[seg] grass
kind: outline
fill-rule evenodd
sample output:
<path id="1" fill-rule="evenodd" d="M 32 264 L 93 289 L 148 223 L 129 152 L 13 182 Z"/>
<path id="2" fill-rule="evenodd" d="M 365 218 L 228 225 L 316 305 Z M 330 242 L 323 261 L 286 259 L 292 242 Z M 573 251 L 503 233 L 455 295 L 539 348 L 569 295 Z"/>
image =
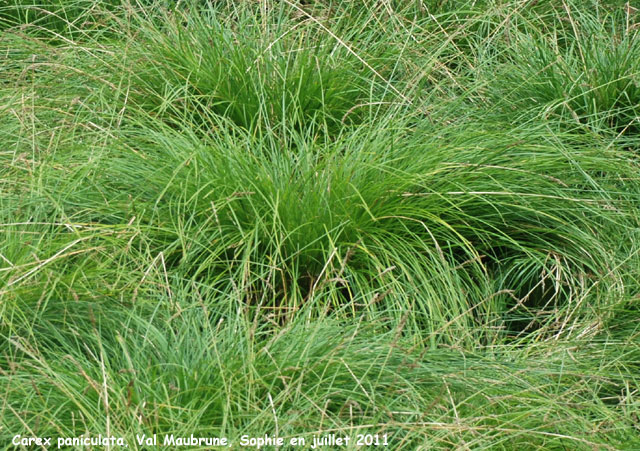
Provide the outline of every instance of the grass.
<path id="1" fill-rule="evenodd" d="M 629 3 L 488 1 L 408 2 L 143 2 L 124 0 L 111 2 L 9 2 L 0 8 L 0 443 L 11 450 L 13 437 L 121 436 L 133 449 L 146 449 L 135 436 L 158 434 L 161 449 L 165 435 L 226 437 L 238 449 L 244 436 L 285 438 L 303 437 L 308 449 L 317 435 L 351 436 L 347 449 L 357 449 L 357 434 L 378 434 L 394 449 L 636 449 L 640 447 L 639 219 L 638 134 L 640 12 Z"/>
<path id="2" fill-rule="evenodd" d="M 240 11 L 232 16 L 222 18 L 213 11 L 195 15 L 188 10 L 170 14 L 166 11 L 159 25 L 155 22 L 143 28 L 144 45 L 137 49 L 140 59 L 146 60 L 148 66 L 139 73 L 141 89 L 136 96 L 145 109 L 172 113 L 181 117 L 188 114 L 191 122 L 206 127 L 215 116 L 225 116 L 239 126 L 250 129 L 279 128 L 286 132 L 291 129 L 305 129 L 315 122 L 335 128 L 348 118 L 352 121 L 359 111 L 351 109 L 366 97 L 368 84 L 355 68 L 360 63 L 336 42 L 332 45 L 324 41 L 320 45 L 317 34 L 324 32 L 315 24 L 289 18 L 285 6 L 280 6 L 278 11 L 270 12 L 272 19 L 267 21 L 248 11 Z M 156 108 L 145 103 L 155 102 Z"/>
<path id="3" fill-rule="evenodd" d="M 524 101 L 537 104 L 543 114 L 556 114 L 586 125 L 596 130 L 608 130 L 621 134 L 636 134 L 638 130 L 638 106 L 640 102 L 640 51 L 637 28 L 629 20 L 630 8 L 623 14 L 602 15 L 586 14 L 578 8 L 572 14 L 572 7 L 565 5 L 567 20 L 571 25 L 558 36 L 536 33 L 526 33 L 514 48 L 508 65 L 506 78 L 514 85 L 509 91 Z"/>

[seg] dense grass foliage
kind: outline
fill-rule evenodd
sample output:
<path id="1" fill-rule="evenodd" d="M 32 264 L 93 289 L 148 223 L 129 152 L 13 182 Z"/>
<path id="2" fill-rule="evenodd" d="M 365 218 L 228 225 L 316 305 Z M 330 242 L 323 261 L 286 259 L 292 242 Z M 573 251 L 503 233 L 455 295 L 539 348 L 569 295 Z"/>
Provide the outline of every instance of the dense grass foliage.
<path id="1" fill-rule="evenodd" d="M 627 20 L 620 26 L 616 23 L 619 15 L 603 16 L 588 14 L 577 8 L 572 14 L 571 8 L 565 5 L 570 28 L 561 34 L 550 35 L 537 33 L 525 33 L 512 49 L 513 55 L 505 70 L 505 79 L 509 80 L 506 91 L 522 101 L 536 104 L 543 114 L 558 114 L 589 125 L 597 130 L 608 129 L 616 133 L 636 134 L 639 130 L 638 117 L 640 112 L 640 41 L 638 28 Z M 627 15 L 632 10 L 628 6 Z"/>
<path id="2" fill-rule="evenodd" d="M 139 58 L 148 62 L 139 72 L 141 90 L 137 97 L 145 108 L 155 111 L 149 103 L 155 102 L 159 110 L 189 117 L 190 121 L 205 126 L 211 122 L 211 116 L 225 116 L 239 126 L 250 129 L 263 127 L 300 130 L 308 128 L 314 121 L 336 128 L 347 114 L 351 122 L 356 115 L 349 111 L 366 97 L 369 85 L 363 75 L 358 74 L 359 61 L 338 43 L 319 39 L 323 31 L 315 23 L 289 19 L 286 8 L 280 7 L 279 11 L 270 12 L 273 17 L 261 18 L 252 12 L 243 11 L 222 19 L 214 10 L 195 15 L 191 11 L 167 13 L 161 20 L 147 25 L 139 38 Z"/>
<path id="3" fill-rule="evenodd" d="M 356 449 L 356 434 L 385 434 L 392 449 L 640 449 L 640 265 L 638 133 L 640 129 L 640 11 L 629 2 L 526 2 L 517 0 L 381 2 L 267 1 L 174 2 L 125 0 L 25 2 L 14 0 L 0 5 L 0 442 L 9 448 L 13 437 L 117 436 L 138 450 L 137 434 L 165 436 L 225 436 L 239 449 L 242 435 L 311 438 L 328 433 L 353 437 L 346 449 Z"/>

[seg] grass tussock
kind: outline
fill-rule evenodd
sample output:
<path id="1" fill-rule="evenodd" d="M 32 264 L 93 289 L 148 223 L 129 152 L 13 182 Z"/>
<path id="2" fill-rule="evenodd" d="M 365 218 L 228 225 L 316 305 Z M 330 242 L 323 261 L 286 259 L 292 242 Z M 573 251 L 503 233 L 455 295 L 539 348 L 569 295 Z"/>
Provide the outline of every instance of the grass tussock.
<path id="1" fill-rule="evenodd" d="M 384 435 L 393 449 L 632 449 L 640 447 L 640 380 L 638 201 L 639 12 L 631 3 L 482 1 L 414 2 L 179 2 L 119 0 L 110 2 L 10 2 L 0 7 L 0 421 L 0 443 L 9 444 L 14 436 L 77 437 L 83 434 L 124 437 L 132 449 L 143 449 L 135 435 L 225 436 L 237 447 L 243 435 L 312 438 L 327 433 L 354 437 L 366 433 Z"/>

